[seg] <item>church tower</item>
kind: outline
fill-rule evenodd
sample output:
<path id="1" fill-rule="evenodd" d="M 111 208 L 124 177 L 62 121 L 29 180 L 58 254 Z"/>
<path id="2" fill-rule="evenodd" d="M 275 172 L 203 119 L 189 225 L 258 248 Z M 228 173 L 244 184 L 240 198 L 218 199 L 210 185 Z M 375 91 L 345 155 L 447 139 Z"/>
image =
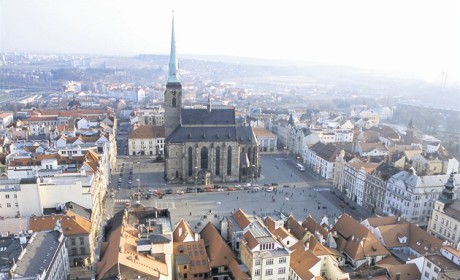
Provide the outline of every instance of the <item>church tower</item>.
<path id="1" fill-rule="evenodd" d="M 175 36 L 174 27 L 174 15 L 172 21 L 171 49 L 170 51 L 169 74 L 165 92 L 164 95 L 165 121 L 165 137 L 167 138 L 172 132 L 175 128 L 179 126 L 180 122 L 180 113 L 182 105 L 182 87 L 179 78 L 177 57 L 176 56 Z"/>
<path id="2" fill-rule="evenodd" d="M 404 144 L 407 145 L 411 145 L 414 139 L 414 126 L 412 118 L 409 123 L 407 128 L 405 137 L 404 138 Z"/>

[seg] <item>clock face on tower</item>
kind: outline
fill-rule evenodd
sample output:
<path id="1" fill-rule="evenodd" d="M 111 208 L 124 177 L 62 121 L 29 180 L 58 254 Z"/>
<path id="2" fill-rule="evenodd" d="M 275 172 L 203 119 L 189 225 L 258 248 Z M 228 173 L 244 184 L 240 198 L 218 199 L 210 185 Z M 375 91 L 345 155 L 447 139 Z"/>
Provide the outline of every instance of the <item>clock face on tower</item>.
<path id="1" fill-rule="evenodd" d="M 176 96 L 176 92 L 177 94 L 176 90 L 172 90 L 171 92 L 173 96 Z"/>

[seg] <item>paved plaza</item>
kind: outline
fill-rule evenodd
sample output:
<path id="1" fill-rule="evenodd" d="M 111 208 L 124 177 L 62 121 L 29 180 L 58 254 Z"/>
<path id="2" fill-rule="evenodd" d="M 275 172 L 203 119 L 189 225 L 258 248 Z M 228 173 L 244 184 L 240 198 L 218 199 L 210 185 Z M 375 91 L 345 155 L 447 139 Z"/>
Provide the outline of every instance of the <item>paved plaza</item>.
<path id="1" fill-rule="evenodd" d="M 306 172 L 302 172 L 296 169 L 294 160 L 278 154 L 278 155 L 261 156 L 262 169 L 261 176 L 252 182 L 262 187 L 266 184 L 277 183 L 278 187 L 277 192 L 267 192 L 263 190 L 252 192 L 247 190 L 215 192 L 192 193 L 165 195 L 162 199 L 155 197 L 148 199 L 141 198 L 140 201 L 143 205 L 170 209 L 172 222 L 176 223 L 182 218 L 186 219 L 190 224 L 198 230 L 210 221 L 217 225 L 222 217 L 230 215 L 232 211 L 240 208 L 248 214 L 284 213 L 286 215 L 293 214 L 298 220 L 302 220 L 309 214 L 319 221 L 326 217 L 332 222 L 334 218 L 340 215 L 344 209 L 340 208 L 338 198 L 331 194 L 327 182 L 319 181 Z M 117 164 L 117 168 L 113 170 L 110 188 L 115 189 L 113 198 L 108 198 L 106 202 L 106 211 L 108 218 L 115 212 L 124 209 L 126 201 L 133 205 L 137 201 L 137 197 L 129 197 L 138 192 L 138 188 L 142 191 L 171 189 L 175 191 L 179 189 L 184 190 L 188 187 L 196 187 L 192 185 L 166 185 L 163 178 L 163 163 L 154 163 L 150 157 L 123 157 Z M 121 167 L 123 165 L 120 190 L 116 190 Z M 131 185 L 129 185 L 129 174 L 132 167 Z M 237 183 L 228 183 L 224 186 L 233 186 Z M 358 217 L 363 214 L 356 212 L 354 216 Z M 290 187 L 282 187 L 286 184 Z M 352 210 L 347 208 L 347 212 Z"/>

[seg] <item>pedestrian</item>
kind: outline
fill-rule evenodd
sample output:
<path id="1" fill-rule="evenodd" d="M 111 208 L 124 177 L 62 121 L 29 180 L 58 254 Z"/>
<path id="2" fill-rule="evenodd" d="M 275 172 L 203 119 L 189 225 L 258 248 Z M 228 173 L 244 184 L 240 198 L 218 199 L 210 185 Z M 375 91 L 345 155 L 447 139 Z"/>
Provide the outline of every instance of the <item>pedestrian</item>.
<path id="1" fill-rule="evenodd" d="M 190 216 L 192 216 L 192 212 L 190 212 Z"/>

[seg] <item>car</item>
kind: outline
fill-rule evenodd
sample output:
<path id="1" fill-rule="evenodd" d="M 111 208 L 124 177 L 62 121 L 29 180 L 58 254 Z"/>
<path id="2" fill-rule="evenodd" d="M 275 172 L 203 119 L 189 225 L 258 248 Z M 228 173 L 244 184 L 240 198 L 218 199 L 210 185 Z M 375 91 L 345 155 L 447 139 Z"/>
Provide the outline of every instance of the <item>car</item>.
<path id="1" fill-rule="evenodd" d="M 231 187 L 227 187 L 227 191 L 235 191 L 235 188 Z"/>
<path id="2" fill-rule="evenodd" d="M 186 189 L 186 193 L 191 193 L 195 191 L 195 189 L 191 187 L 187 187 Z"/>
<path id="3" fill-rule="evenodd" d="M 352 205 L 349 207 L 353 210 L 357 209 L 356 208 L 356 206 Z"/>
<path id="4" fill-rule="evenodd" d="M 254 192 L 260 191 L 260 187 L 253 187 L 252 190 Z"/>
<path id="5" fill-rule="evenodd" d="M 217 192 L 223 192 L 225 190 L 223 188 L 219 188 L 218 187 Z"/>
<path id="6" fill-rule="evenodd" d="M 278 183 L 273 182 L 272 181 L 271 186 L 278 186 Z"/>
<path id="7" fill-rule="evenodd" d="M 173 190 L 171 189 L 166 189 L 165 192 L 165 194 L 173 194 Z"/>
<path id="8" fill-rule="evenodd" d="M 218 189 L 222 187 L 221 185 L 216 184 L 212 187 L 215 189 Z"/>
<path id="9" fill-rule="evenodd" d="M 288 185 L 283 185 L 283 188 L 290 188 L 290 186 Z"/>
<path id="10" fill-rule="evenodd" d="M 273 187 L 268 187 L 266 190 L 266 192 L 273 192 Z"/>
<path id="11" fill-rule="evenodd" d="M 198 189 L 197 187 L 197 192 L 201 192 L 199 193 L 204 192 L 204 189 L 200 187 Z"/>
<path id="12" fill-rule="evenodd" d="M 252 188 L 249 186 L 244 186 L 244 190 L 250 190 Z"/>
<path id="13" fill-rule="evenodd" d="M 271 185 L 268 183 L 264 183 L 264 187 L 265 186 L 267 187 Z"/>
<path id="14" fill-rule="evenodd" d="M 205 187 L 204 191 L 205 189 L 205 192 L 213 192 L 213 188 L 209 187 Z"/>
<path id="15" fill-rule="evenodd" d="M 184 194 L 184 191 L 179 189 L 175 191 L 175 193 L 180 195 Z"/>

